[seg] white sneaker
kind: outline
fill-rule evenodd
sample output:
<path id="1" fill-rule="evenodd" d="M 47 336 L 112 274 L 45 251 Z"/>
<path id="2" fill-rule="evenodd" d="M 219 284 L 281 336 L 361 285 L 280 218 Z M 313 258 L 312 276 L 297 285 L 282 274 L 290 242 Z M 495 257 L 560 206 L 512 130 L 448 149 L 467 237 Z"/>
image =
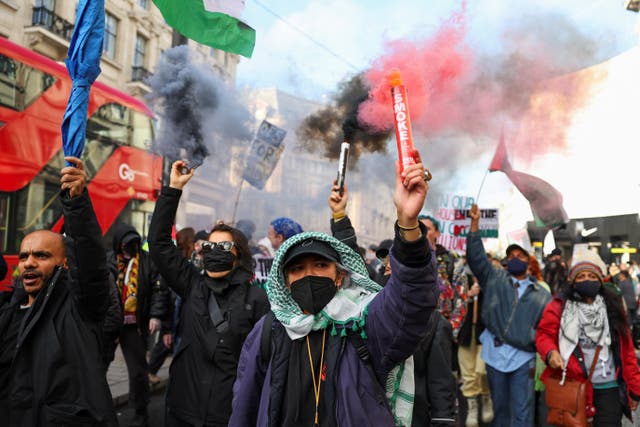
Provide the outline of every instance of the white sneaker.
<path id="1" fill-rule="evenodd" d="M 483 423 L 489 423 L 493 420 L 494 416 L 492 401 L 489 393 L 484 395 L 482 395 L 482 408 L 481 419 Z"/>

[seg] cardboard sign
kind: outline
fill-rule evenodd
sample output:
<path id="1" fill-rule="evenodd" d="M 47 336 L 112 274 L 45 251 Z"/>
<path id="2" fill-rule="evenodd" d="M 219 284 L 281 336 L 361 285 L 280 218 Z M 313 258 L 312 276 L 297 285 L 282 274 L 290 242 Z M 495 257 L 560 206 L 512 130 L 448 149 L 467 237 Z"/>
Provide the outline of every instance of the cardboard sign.
<path id="1" fill-rule="evenodd" d="M 440 207 L 434 217 L 439 221 L 440 229 L 440 236 L 437 242 L 451 251 L 462 253 L 466 251 L 466 240 L 470 227 L 471 220 L 469 215 L 469 211 L 474 203 L 474 197 L 455 195 L 445 195 L 441 201 Z M 482 238 L 498 238 L 499 219 L 498 209 L 480 209 L 479 231 Z"/>
<path id="2" fill-rule="evenodd" d="M 286 135 L 286 131 L 264 120 L 261 124 L 257 133 L 250 147 L 246 157 L 242 178 L 258 189 L 263 189 L 266 182 L 275 168 L 284 149 L 283 141 Z"/>

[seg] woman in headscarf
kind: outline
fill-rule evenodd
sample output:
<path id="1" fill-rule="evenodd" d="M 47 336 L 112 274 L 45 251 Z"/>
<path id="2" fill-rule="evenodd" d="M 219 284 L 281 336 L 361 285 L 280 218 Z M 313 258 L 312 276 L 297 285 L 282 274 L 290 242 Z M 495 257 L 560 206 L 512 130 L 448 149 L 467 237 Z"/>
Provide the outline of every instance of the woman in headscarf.
<path id="1" fill-rule="evenodd" d="M 640 374 L 628 324 L 620 297 L 604 284 L 605 265 L 598 255 L 589 251 L 580 259 L 576 259 L 569 272 L 567 284 L 547 306 L 539 323 L 536 338 L 537 351 L 548 366 L 542 374 L 542 382 L 553 373 L 587 383 L 588 373 L 596 356 L 595 369 L 587 390 L 587 417 L 593 417 L 594 426 L 620 426 L 623 414 L 630 418 L 640 399 Z"/>

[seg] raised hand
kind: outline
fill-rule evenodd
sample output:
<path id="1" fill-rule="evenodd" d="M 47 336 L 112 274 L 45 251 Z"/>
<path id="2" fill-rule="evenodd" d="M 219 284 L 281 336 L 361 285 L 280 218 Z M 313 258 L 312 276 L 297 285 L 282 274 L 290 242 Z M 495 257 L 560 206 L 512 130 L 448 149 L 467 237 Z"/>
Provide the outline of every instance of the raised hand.
<path id="1" fill-rule="evenodd" d="M 401 175 L 400 170 L 399 163 L 396 161 L 396 184 L 394 196 L 394 202 L 397 212 L 398 225 L 402 228 L 409 229 L 418 225 L 418 216 L 423 207 L 428 190 L 428 184 L 424 166 L 421 161 L 419 153 L 416 150 L 415 154 L 416 164 L 405 167 Z M 418 231 L 417 236 L 421 235 Z"/>
<path id="2" fill-rule="evenodd" d="M 182 168 L 187 168 L 187 162 L 181 160 L 177 160 L 172 164 L 170 176 L 170 187 L 181 190 L 189 181 L 193 176 L 195 172 L 195 168 L 189 169 L 189 171 L 186 175 L 182 173 Z"/>
<path id="3" fill-rule="evenodd" d="M 337 184 L 337 180 L 334 180 L 332 189 L 330 195 L 328 199 L 329 206 L 333 214 L 345 212 L 348 198 L 348 190 L 346 184 L 343 187 L 343 193 L 341 197 L 340 192 L 340 188 Z"/>
<path id="4" fill-rule="evenodd" d="M 82 161 L 78 158 L 70 156 L 67 156 L 63 158 L 76 166 L 70 166 L 64 167 L 61 171 L 61 190 L 69 190 L 69 196 L 72 198 L 82 194 L 86 185 L 87 175 Z"/>
<path id="5" fill-rule="evenodd" d="M 470 232 L 474 232 L 479 230 L 479 224 L 480 214 L 479 209 L 477 204 L 473 204 L 470 210 L 469 211 L 469 215 L 471 218 Z"/>

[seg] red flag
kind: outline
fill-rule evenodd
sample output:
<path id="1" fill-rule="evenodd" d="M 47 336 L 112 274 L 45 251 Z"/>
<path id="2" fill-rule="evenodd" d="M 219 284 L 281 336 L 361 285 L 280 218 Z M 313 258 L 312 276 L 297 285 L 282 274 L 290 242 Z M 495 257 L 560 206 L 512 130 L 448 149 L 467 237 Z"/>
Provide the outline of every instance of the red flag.
<path id="1" fill-rule="evenodd" d="M 524 173 L 513 170 L 508 159 L 504 137 L 502 132 L 499 143 L 489 168 L 490 172 L 499 171 L 504 172 L 521 194 L 529 201 L 536 224 L 539 226 L 555 227 L 567 223 L 568 217 L 563 207 L 563 198 L 560 192 L 547 182 L 537 177 Z"/>
<path id="2" fill-rule="evenodd" d="M 493 158 L 489 167 L 489 172 L 500 171 L 505 172 L 511 170 L 511 166 L 508 160 L 504 138 L 504 132 L 502 130 L 500 140 Z"/>

